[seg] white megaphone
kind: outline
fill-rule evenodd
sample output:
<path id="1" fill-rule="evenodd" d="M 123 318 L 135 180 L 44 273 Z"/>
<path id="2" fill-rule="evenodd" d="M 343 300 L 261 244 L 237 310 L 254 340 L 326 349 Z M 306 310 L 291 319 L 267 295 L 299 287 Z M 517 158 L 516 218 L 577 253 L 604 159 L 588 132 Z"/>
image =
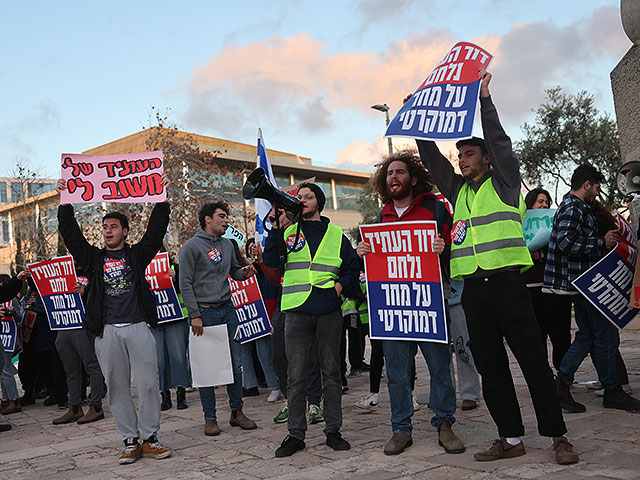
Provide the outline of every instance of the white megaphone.
<path id="1" fill-rule="evenodd" d="M 640 193 L 640 160 L 632 160 L 622 165 L 618 171 L 616 181 L 619 191 L 624 195 L 628 195 L 636 193 Z"/>

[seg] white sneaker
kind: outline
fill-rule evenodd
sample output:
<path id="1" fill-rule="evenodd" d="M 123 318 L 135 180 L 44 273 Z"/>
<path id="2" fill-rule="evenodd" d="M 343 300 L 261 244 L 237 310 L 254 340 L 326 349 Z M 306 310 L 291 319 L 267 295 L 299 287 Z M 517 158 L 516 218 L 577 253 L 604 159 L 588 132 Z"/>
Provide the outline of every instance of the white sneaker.
<path id="1" fill-rule="evenodd" d="M 370 393 L 357 402 L 355 406 L 362 409 L 370 411 L 375 411 L 378 404 L 378 400 L 379 394 L 377 393 Z"/>
<path id="2" fill-rule="evenodd" d="M 600 397 L 604 397 L 604 388 L 599 389 L 595 390 L 594 391 L 595 395 Z"/>
<path id="3" fill-rule="evenodd" d="M 269 403 L 274 403 L 280 400 L 283 396 L 279 389 L 277 389 L 271 391 L 267 399 L 268 404 Z"/>
<path id="4" fill-rule="evenodd" d="M 417 399 L 414 393 L 412 391 L 412 400 L 414 412 L 420 410 L 421 407 L 417 400 Z"/>

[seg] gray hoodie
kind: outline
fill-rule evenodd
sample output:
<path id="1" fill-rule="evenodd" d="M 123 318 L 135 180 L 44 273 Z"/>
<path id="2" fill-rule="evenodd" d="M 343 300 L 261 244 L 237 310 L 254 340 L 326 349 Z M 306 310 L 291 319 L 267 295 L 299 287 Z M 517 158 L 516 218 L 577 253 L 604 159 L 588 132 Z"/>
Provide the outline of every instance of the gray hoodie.
<path id="1" fill-rule="evenodd" d="M 179 258 L 179 282 L 184 304 L 191 318 L 202 316 L 197 305 L 208 305 L 219 304 L 231 300 L 230 289 L 227 277 L 230 275 L 233 280 L 244 280 L 242 268 L 237 261 L 232 241 L 226 238 L 212 236 L 200 228 L 197 233 L 183 245 Z"/>

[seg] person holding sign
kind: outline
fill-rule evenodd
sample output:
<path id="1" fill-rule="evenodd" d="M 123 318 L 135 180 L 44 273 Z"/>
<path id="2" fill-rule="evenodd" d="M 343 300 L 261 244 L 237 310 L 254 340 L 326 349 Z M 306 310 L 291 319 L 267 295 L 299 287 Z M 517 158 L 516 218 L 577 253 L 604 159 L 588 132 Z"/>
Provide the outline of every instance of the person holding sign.
<path id="1" fill-rule="evenodd" d="M 616 358 L 620 340 L 618 328 L 611 322 L 585 297 L 577 292 L 572 282 L 595 264 L 623 238 L 616 228 L 601 234 L 590 204 L 596 199 L 603 176 L 595 167 L 585 164 L 576 168 L 571 179 L 571 191 L 565 195 L 555 215 L 549 248 L 549 254 L 545 270 L 543 290 L 555 294 L 573 296 L 575 308 L 575 319 L 578 329 L 573 342 L 562 359 L 557 377 L 557 390 L 562 408 L 570 412 L 584 412 L 587 408 L 573 399 L 569 389 L 574 380 L 575 373 L 588 353 L 593 352 L 592 358 L 601 384 L 604 389 L 603 407 L 640 412 L 640 401 L 624 392 L 616 368 Z"/>
<path id="2" fill-rule="evenodd" d="M 254 266 L 241 267 L 236 258 L 233 241 L 223 237 L 229 224 L 229 207 L 224 201 L 203 204 L 198 215 L 200 228 L 194 236 L 185 243 L 180 252 L 179 262 L 180 268 L 179 283 L 184 303 L 190 317 L 193 334 L 201 337 L 204 327 L 226 324 L 233 371 L 233 382 L 227 386 L 231 411 L 229 424 L 247 430 L 257 429 L 256 423 L 245 415 L 242 409 L 242 362 L 241 345 L 234 338 L 238 325 L 238 318 L 232 301 L 228 277 L 240 281 L 250 277 L 256 273 Z M 217 421 L 215 390 L 212 386 L 198 388 L 205 420 L 203 433 L 208 436 L 216 436 L 221 433 Z"/>
<path id="3" fill-rule="evenodd" d="M 284 271 L 282 286 L 281 309 L 286 315 L 284 330 L 286 355 L 288 363 L 288 427 L 289 433 L 275 453 L 276 457 L 288 457 L 305 447 L 306 422 L 307 378 L 314 342 L 318 342 L 320 368 L 322 372 L 326 444 L 334 450 L 341 451 L 350 449 L 350 444 L 341 435 L 342 418 L 341 403 L 342 391 L 340 375 L 340 342 L 343 324 L 340 295 L 352 296 L 358 292 L 359 261 L 349 241 L 340 227 L 331 224 L 328 218 L 320 216 L 326 201 L 325 194 L 319 186 L 313 183 L 302 183 L 298 190 L 298 197 L 303 204 L 302 219 L 283 230 L 274 230 L 273 237 L 278 239 L 277 247 L 264 253 L 264 263 L 269 267 L 277 267 Z"/>
<path id="4" fill-rule="evenodd" d="M 131 245 L 127 243 L 129 225 L 127 217 L 119 212 L 109 212 L 102 219 L 102 233 L 106 248 L 101 248 L 89 244 L 75 218 L 73 205 L 61 204 L 58 210 L 59 231 L 78 268 L 87 273 L 89 283 L 86 289 L 86 309 L 83 327 L 94 342 L 95 352 L 107 385 L 110 409 L 126 448 L 118 460 L 122 464 L 132 463 L 142 456 L 159 459 L 171 456 L 172 452 L 158 442 L 157 434 L 160 427 L 160 399 L 155 340 L 148 326 L 156 327 L 158 318 L 155 299 L 145 278 L 145 269 L 160 249 L 169 223 L 170 206 L 166 201 L 156 204 L 150 216 L 146 232 L 138 243 Z M 136 412 L 130 389 L 132 369 L 134 375 L 139 408 Z M 56 190 L 60 193 L 68 189 L 66 180 L 58 180 Z M 162 175 L 162 184 L 165 189 L 169 184 L 167 177 Z"/>
<path id="5" fill-rule="evenodd" d="M 25 271 L 21 271 L 17 276 L 10 279 L 5 285 L 4 281 L 0 286 L 0 303 L 11 301 L 20 291 L 22 287 L 22 282 L 29 274 Z M 5 353 L 4 346 L 0 341 L 0 372 L 3 371 L 5 362 Z M 0 432 L 9 431 L 12 427 L 10 424 L 0 423 Z"/>
<path id="6" fill-rule="evenodd" d="M 518 160 L 513 151 L 511 140 L 503 130 L 489 91 L 490 73 L 481 68 L 478 75 L 481 80 L 480 88 L 481 118 L 485 140 L 476 137 L 457 141 L 460 174 L 456 174 L 452 165 L 432 141 L 417 141 L 421 158 L 429 170 L 441 192 L 455 205 L 451 253 L 451 277 L 465 280 L 462 304 L 466 315 L 473 356 L 482 379 L 484 399 L 501 436 L 488 450 L 474 454 L 476 461 L 488 461 L 525 455 L 525 450 L 520 438 L 525 432 L 504 343 L 505 338 L 521 368 L 531 394 L 538 422 L 538 430 L 541 435 L 552 437 L 557 463 L 568 464 L 579 461 L 565 435 L 567 431 L 555 390 L 553 375 L 546 358 L 544 343 L 520 269 L 532 266 L 532 261 L 523 236 L 522 223 L 525 213 L 525 206 L 520 192 L 521 182 Z"/>
<path id="7" fill-rule="evenodd" d="M 383 449 L 386 455 L 394 455 L 402 453 L 404 449 L 412 445 L 412 426 L 411 419 L 415 410 L 412 403 L 411 378 L 412 363 L 419 347 L 428 366 L 430 375 L 430 406 L 434 413 L 431 422 L 438 432 L 438 441 L 448 454 L 464 453 L 465 446 L 452 430 L 451 426 L 455 423 L 456 398 L 451 376 L 451 357 L 449 343 L 419 342 L 407 340 L 383 340 L 383 349 L 387 367 L 388 385 L 391 407 L 392 436 Z M 438 222 L 438 237 L 433 240 L 432 248 L 446 262 L 450 247 L 451 217 L 444 204 L 431 193 L 432 187 L 431 178 L 415 153 L 410 150 L 403 150 L 385 158 L 373 176 L 374 187 L 384 202 L 384 206 L 379 217 L 382 223 L 403 221 L 434 220 Z M 372 252 L 371 243 L 362 240 L 357 247 L 358 255 L 362 257 Z"/>

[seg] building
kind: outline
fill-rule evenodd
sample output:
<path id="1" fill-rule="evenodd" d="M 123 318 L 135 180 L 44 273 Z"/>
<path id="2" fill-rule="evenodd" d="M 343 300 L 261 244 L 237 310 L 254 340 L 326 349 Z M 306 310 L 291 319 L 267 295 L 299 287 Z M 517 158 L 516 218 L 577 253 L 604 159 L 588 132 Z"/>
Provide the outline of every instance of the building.
<path id="1" fill-rule="evenodd" d="M 327 198 L 324 213 L 334 223 L 346 229 L 355 228 L 361 221 L 357 200 L 369 179 L 369 174 L 332 168 L 314 166 L 310 158 L 268 149 L 268 153 L 278 187 L 282 187 L 312 178 L 323 188 Z M 55 179 L 34 179 L 25 187 L 16 179 L 0 178 L 0 273 L 8 273 L 11 263 L 15 261 L 16 247 L 15 227 L 19 224 L 16 220 L 26 215 L 35 216 L 44 230 L 51 250 L 57 242 L 57 228 L 56 211 L 59 197 L 55 191 Z M 230 183 L 228 191 L 232 209 L 239 213 L 253 210 L 253 202 L 244 201 L 239 193 L 246 177 L 256 166 L 257 146 L 184 132 L 172 132 L 177 136 L 197 145 L 202 150 L 216 153 L 218 162 L 235 167 L 243 174 L 226 180 Z M 86 155 L 113 155 L 147 151 L 150 137 L 158 133 L 157 126 L 85 151 Z M 236 225 L 240 229 L 253 232 L 253 225 Z"/>

